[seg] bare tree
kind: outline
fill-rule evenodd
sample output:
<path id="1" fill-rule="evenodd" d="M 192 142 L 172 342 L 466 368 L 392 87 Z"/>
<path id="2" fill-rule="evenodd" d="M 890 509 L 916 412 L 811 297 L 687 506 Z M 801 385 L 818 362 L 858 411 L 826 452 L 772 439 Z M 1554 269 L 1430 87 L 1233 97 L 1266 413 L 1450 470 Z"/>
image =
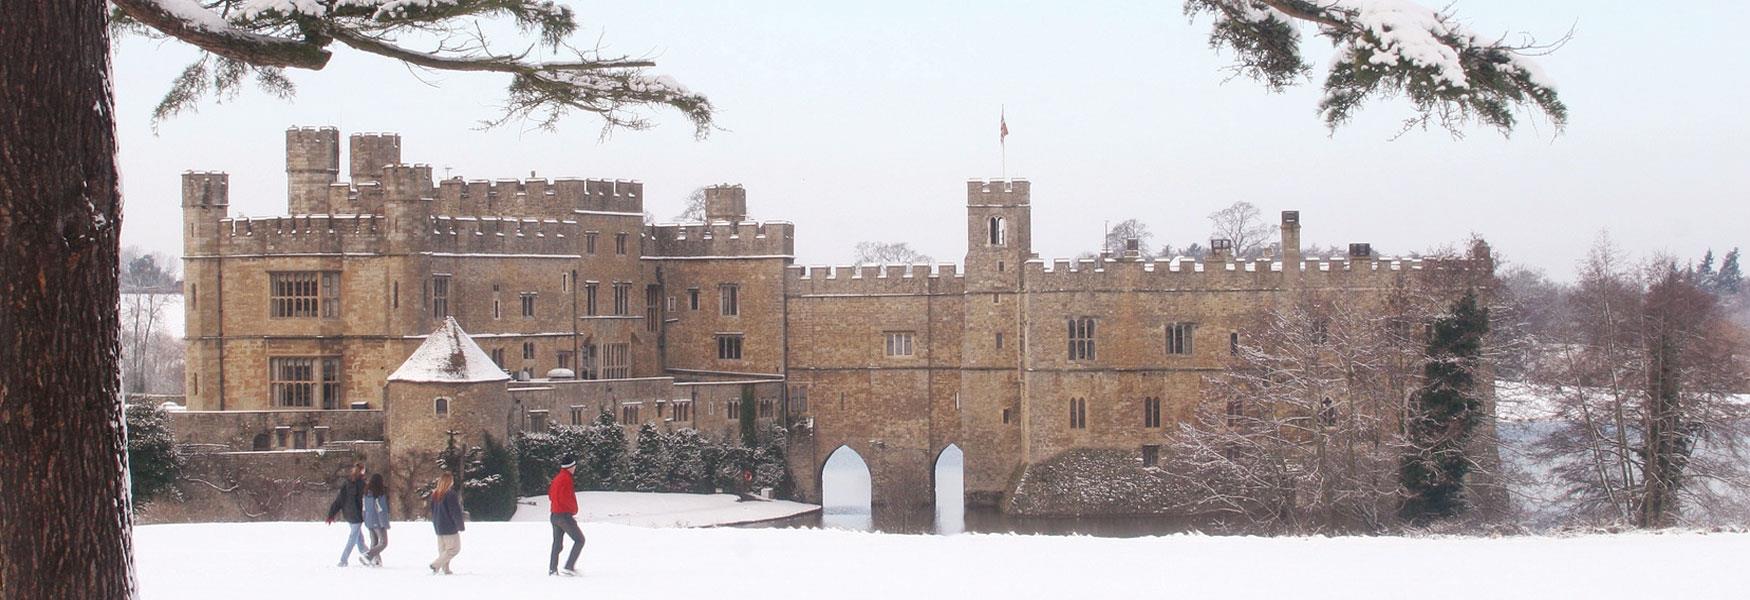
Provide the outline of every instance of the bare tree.
<path id="1" fill-rule="evenodd" d="M 1211 213 L 1208 217 L 1211 223 L 1211 237 L 1232 240 L 1235 257 L 1248 259 L 1261 257 L 1275 240 L 1272 239 L 1279 227 L 1264 221 L 1260 210 L 1249 202 L 1239 201 L 1224 209 Z"/>
<path id="2" fill-rule="evenodd" d="M 855 250 L 855 265 L 907 264 L 928 263 L 933 261 L 932 257 L 912 249 L 906 242 L 877 242 L 865 241 L 857 244 Z"/>
<path id="3" fill-rule="evenodd" d="M 704 222 L 706 217 L 706 197 L 705 188 L 701 187 L 695 189 L 689 193 L 684 202 L 682 211 L 676 215 L 675 220 L 682 223 L 693 223 Z"/>
<path id="4" fill-rule="evenodd" d="M 1125 250 L 1130 239 L 1138 240 L 1141 257 L 1146 259 L 1156 256 L 1150 245 L 1154 237 L 1147 224 L 1139 219 L 1130 218 L 1111 226 L 1106 233 L 1102 250 L 1121 255 Z"/>

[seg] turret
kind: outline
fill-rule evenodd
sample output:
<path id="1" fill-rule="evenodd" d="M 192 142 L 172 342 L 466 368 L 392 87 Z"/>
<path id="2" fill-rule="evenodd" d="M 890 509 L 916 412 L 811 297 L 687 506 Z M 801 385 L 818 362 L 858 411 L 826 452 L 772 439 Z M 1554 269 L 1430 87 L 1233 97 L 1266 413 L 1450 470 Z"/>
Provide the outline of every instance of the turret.
<path id="1" fill-rule="evenodd" d="M 389 133 L 355 133 L 349 137 L 349 177 L 353 183 L 380 181 L 384 167 L 401 164 L 401 142 L 399 134 Z"/>
<path id="2" fill-rule="evenodd" d="M 286 167 L 288 182 L 288 208 L 290 214 L 311 214 L 331 212 L 328 206 L 329 186 L 336 181 L 339 161 L 339 131 L 332 127 L 289 128 L 286 133 Z"/>
<path id="3" fill-rule="evenodd" d="M 1298 211 L 1282 211 L 1281 216 L 1280 234 L 1281 234 L 1282 271 L 1289 284 L 1297 283 L 1300 275 L 1302 255 L 1301 250 L 1300 224 Z"/>
<path id="4" fill-rule="evenodd" d="M 740 185 L 724 185 L 709 186 L 704 190 L 705 212 L 705 222 L 727 221 L 733 223 L 745 220 L 747 215 L 745 189 Z"/>
<path id="5" fill-rule="evenodd" d="M 384 215 L 388 222 L 388 248 L 391 253 L 404 254 L 418 251 L 421 245 L 429 236 L 432 197 L 435 191 L 432 180 L 432 168 L 428 165 L 389 165 L 382 169 L 381 183 Z"/>
<path id="6" fill-rule="evenodd" d="M 968 291 L 1018 290 L 1021 267 L 1031 255 L 1030 214 L 1030 182 L 1023 180 L 970 180 L 967 184 L 967 206 L 968 248 L 966 266 Z"/>
<path id="7" fill-rule="evenodd" d="M 184 228 L 183 235 L 185 257 L 216 254 L 219 222 L 228 215 L 228 174 L 221 172 L 209 172 L 187 171 L 182 176 L 182 201 Z"/>

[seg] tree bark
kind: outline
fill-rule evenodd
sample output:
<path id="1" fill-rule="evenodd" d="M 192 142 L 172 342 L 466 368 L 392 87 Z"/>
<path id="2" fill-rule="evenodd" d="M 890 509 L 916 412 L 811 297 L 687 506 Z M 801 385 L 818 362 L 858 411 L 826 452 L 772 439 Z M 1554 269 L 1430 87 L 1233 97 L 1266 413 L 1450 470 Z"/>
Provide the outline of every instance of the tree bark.
<path id="1" fill-rule="evenodd" d="M 119 382 L 118 249 L 120 217 L 105 1 L 99 0 L 58 0 L 38 2 L 8 2 L 0 13 L 0 161 L 0 358 L 0 491 L 0 599 L 74 598 L 105 599 L 129 598 L 134 594 L 122 411 Z"/>

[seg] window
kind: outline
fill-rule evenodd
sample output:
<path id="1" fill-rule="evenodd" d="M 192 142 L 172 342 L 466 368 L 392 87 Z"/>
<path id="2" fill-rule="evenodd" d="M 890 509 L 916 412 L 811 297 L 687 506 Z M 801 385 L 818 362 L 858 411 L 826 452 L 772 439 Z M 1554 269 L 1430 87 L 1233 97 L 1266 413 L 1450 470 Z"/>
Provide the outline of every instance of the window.
<path id="1" fill-rule="evenodd" d="M 1160 445 L 1143 445 L 1141 448 L 1143 467 L 1156 467 L 1159 463 L 1159 457 Z"/>
<path id="2" fill-rule="evenodd" d="M 1068 319 L 1068 359 L 1074 361 L 1088 361 L 1095 360 L 1095 320 L 1090 317 L 1081 317 Z"/>
<path id="3" fill-rule="evenodd" d="M 556 353 L 556 368 L 573 369 L 572 363 L 574 355 L 572 351 L 567 351 L 563 350 Z"/>
<path id="4" fill-rule="evenodd" d="M 673 404 L 673 414 L 672 421 L 685 422 L 692 420 L 692 401 L 678 401 Z"/>
<path id="5" fill-rule="evenodd" d="M 295 430 L 292 432 L 293 446 L 296 449 L 307 449 L 307 433 L 303 430 Z"/>
<path id="6" fill-rule="evenodd" d="M 392 287 L 391 302 L 392 308 L 398 308 L 399 304 L 399 282 L 397 280 L 392 282 Z"/>
<path id="7" fill-rule="evenodd" d="M 323 318 L 337 318 L 340 307 L 340 272 L 327 271 L 322 273 L 321 296 L 321 310 Z"/>
<path id="8" fill-rule="evenodd" d="M 623 232 L 615 234 L 616 255 L 627 255 L 627 234 Z"/>
<path id="9" fill-rule="evenodd" d="M 534 292 L 525 292 L 520 294 L 522 317 L 526 319 L 534 318 L 537 294 Z"/>
<path id="10" fill-rule="evenodd" d="M 640 404 L 636 403 L 627 403 L 622 406 L 621 423 L 629 425 L 642 423 L 639 417 L 640 408 Z"/>
<path id="11" fill-rule="evenodd" d="M 501 305 L 501 300 L 495 295 L 492 304 L 492 318 L 495 320 L 501 319 L 502 314 Z"/>
<path id="12" fill-rule="evenodd" d="M 791 412 L 797 414 L 805 414 L 808 410 L 808 390 L 807 386 L 790 386 L 789 402 Z"/>
<path id="13" fill-rule="evenodd" d="M 699 310 L 700 302 L 700 292 L 698 288 L 690 288 L 687 290 L 688 298 L 688 302 L 689 310 L 694 311 Z"/>
<path id="14" fill-rule="evenodd" d="M 504 349 L 500 348 L 496 348 L 490 351 L 490 355 L 495 365 L 502 369 L 503 369 L 505 362 Z"/>
<path id="15" fill-rule="evenodd" d="M 1195 324 L 1191 323 L 1175 323 L 1166 325 L 1166 353 L 1170 355 L 1193 355 L 1193 344 Z"/>
<path id="16" fill-rule="evenodd" d="M 1010 424 L 1012 421 L 1012 409 L 1008 408 L 1003 408 L 1001 412 L 1001 418 L 1003 424 Z"/>
<path id="17" fill-rule="evenodd" d="M 434 275 L 431 279 L 431 299 L 432 317 L 442 319 L 450 316 L 448 304 L 450 275 Z"/>
<path id="18" fill-rule="evenodd" d="M 317 317 L 334 318 L 339 316 L 339 272 L 304 271 L 300 272 L 270 272 L 270 316 L 277 318 L 312 318 Z"/>
<path id="19" fill-rule="evenodd" d="M 727 404 L 727 418 L 730 420 L 739 420 L 740 416 L 740 410 L 741 404 L 740 400 L 730 400 Z"/>
<path id="20" fill-rule="evenodd" d="M 597 358 L 598 354 L 597 346 L 592 344 L 587 344 L 580 347 L 582 354 L 580 358 L 578 375 L 579 379 L 586 380 L 593 380 L 599 378 Z"/>
<path id="21" fill-rule="evenodd" d="M 1001 350 L 1004 344 L 1004 336 L 1002 332 L 995 332 L 995 345 L 996 349 Z"/>
<path id="22" fill-rule="evenodd" d="M 1072 398 L 1069 402 L 1069 421 L 1071 429 L 1086 429 L 1086 400 L 1082 398 Z"/>
<path id="23" fill-rule="evenodd" d="M 885 332 L 885 356 L 890 357 L 910 357 L 914 355 L 914 332 L 904 331 L 906 332 Z"/>
<path id="24" fill-rule="evenodd" d="M 321 359 L 321 386 L 322 408 L 329 410 L 344 408 L 340 382 L 341 365 L 339 357 L 326 357 Z"/>
<path id="25" fill-rule="evenodd" d="M 535 349 L 535 344 L 532 342 L 524 342 L 522 345 L 523 360 L 533 360 L 536 354 Z"/>
<path id="26" fill-rule="evenodd" d="M 578 405 L 572 405 L 569 410 L 570 416 L 570 423 L 574 426 L 580 426 L 584 424 L 584 406 Z"/>
<path id="27" fill-rule="evenodd" d="M 325 445 L 328 436 L 329 428 L 325 426 L 316 426 L 313 430 L 315 441 L 315 446 L 318 447 Z"/>
<path id="28" fill-rule="evenodd" d="M 718 358 L 722 360 L 740 360 L 742 357 L 742 348 L 743 336 L 739 334 L 716 335 L 718 354 Z"/>
<path id="29" fill-rule="evenodd" d="M 770 418 L 774 416 L 775 404 L 774 400 L 769 399 L 761 399 L 757 401 L 757 418 Z"/>
<path id="30" fill-rule="evenodd" d="M 1226 407 L 1226 419 L 1228 427 L 1237 427 L 1241 422 L 1243 418 L 1243 405 L 1240 399 L 1235 398 L 1227 400 Z"/>
<path id="31" fill-rule="evenodd" d="M 624 379 L 630 377 L 630 360 L 629 345 L 624 343 L 605 344 L 605 351 L 603 371 L 603 379 Z"/>
<path id="32" fill-rule="evenodd" d="M 621 316 L 629 315 L 629 295 L 630 283 L 615 283 L 613 286 L 614 315 Z"/>
<path id="33" fill-rule="evenodd" d="M 654 285 L 647 285 L 646 290 L 646 314 L 645 318 L 647 331 L 654 332 L 658 330 L 660 325 L 660 319 L 661 287 Z"/>
<path id="34" fill-rule="evenodd" d="M 1143 399 L 1143 426 L 1146 428 L 1161 428 L 1161 400 L 1157 397 L 1147 397 Z"/>
<path id="35" fill-rule="evenodd" d="M 289 441 L 290 428 L 285 426 L 279 426 L 281 427 L 276 427 L 277 447 L 284 448 L 288 446 Z"/>
<path id="36" fill-rule="evenodd" d="M 676 312 L 676 301 L 674 296 L 667 296 L 665 310 L 670 313 Z"/>
<path id="37" fill-rule="evenodd" d="M 1319 318 L 1314 320 L 1311 326 L 1312 339 L 1314 344 L 1324 344 L 1329 342 L 1329 320 L 1325 318 Z"/>
<path id="38" fill-rule="evenodd" d="M 989 218 L 987 222 L 988 244 L 992 246 L 1001 246 L 1006 244 L 1006 233 L 1005 220 L 1001 217 L 994 216 Z"/>
<path id="39" fill-rule="evenodd" d="M 545 410 L 531 410 L 528 414 L 528 430 L 535 432 L 544 432 L 548 430 L 548 421 L 549 411 Z"/>
<path id="40" fill-rule="evenodd" d="M 1337 410 L 1331 398 L 1327 397 L 1322 400 L 1318 418 L 1323 426 L 1335 426 L 1338 416 Z"/>
<path id="41" fill-rule="evenodd" d="M 1239 334 L 1236 332 L 1230 332 L 1229 340 L 1230 344 L 1230 355 L 1235 356 L 1239 356 Z"/>
<path id="42" fill-rule="evenodd" d="M 738 286 L 734 284 L 722 284 L 719 286 L 720 296 L 720 311 L 722 315 L 729 316 L 736 316 L 739 314 L 738 291 Z"/>
<path id="43" fill-rule="evenodd" d="M 337 358 L 295 357 L 276 357 L 269 359 L 270 375 L 270 391 L 274 406 L 284 408 L 309 408 L 318 406 L 331 409 L 341 405 L 339 386 L 339 362 Z"/>
<path id="44" fill-rule="evenodd" d="M 597 296 L 598 284 L 594 282 L 588 282 L 585 287 L 585 314 L 593 316 L 598 314 L 597 305 Z"/>
<path id="45" fill-rule="evenodd" d="M 598 232 L 590 231 L 585 233 L 585 250 L 587 254 L 596 254 Z"/>

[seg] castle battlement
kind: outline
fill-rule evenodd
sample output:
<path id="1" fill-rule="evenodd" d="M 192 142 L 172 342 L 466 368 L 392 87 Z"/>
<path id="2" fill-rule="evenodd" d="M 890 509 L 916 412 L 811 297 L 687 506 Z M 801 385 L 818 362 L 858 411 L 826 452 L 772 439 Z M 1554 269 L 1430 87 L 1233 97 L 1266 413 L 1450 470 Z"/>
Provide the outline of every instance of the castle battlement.
<path id="1" fill-rule="evenodd" d="M 1280 258 L 1217 260 L 1184 258 L 1140 260 L 1111 258 L 1055 259 L 1031 259 L 1025 265 L 1025 288 L 1034 291 L 1055 291 L 1089 289 L 1274 289 L 1297 285 L 1309 287 L 1374 286 L 1383 284 L 1398 276 L 1433 277 L 1438 272 L 1469 272 L 1492 273 L 1492 264 L 1485 259 L 1452 257 L 1432 258 L 1377 258 L 1369 255 L 1344 258 L 1314 258 L 1285 262 Z"/>
<path id="2" fill-rule="evenodd" d="M 967 181 L 967 201 L 969 206 L 1025 206 L 1030 204 L 1030 182 L 1025 179 L 993 179 L 989 180 L 971 179 Z"/>
<path id="3" fill-rule="evenodd" d="M 578 251 L 573 241 L 580 235 L 578 223 L 574 221 L 512 217 L 471 217 L 433 216 L 428 220 L 430 236 L 423 247 L 434 252 L 470 254 L 513 254 L 576 255 Z"/>
<path id="4" fill-rule="evenodd" d="M 929 264 L 908 264 L 828 266 L 824 265 L 811 266 L 793 265 L 786 269 L 787 288 L 801 295 L 875 295 L 918 294 L 951 295 L 965 293 L 964 279 L 957 265 L 951 263 Z"/>
<path id="5" fill-rule="evenodd" d="M 579 211 L 591 211 L 642 214 L 642 182 L 627 180 L 563 178 L 550 180 L 544 178 L 530 179 L 465 180 L 459 176 L 439 182 L 436 194 L 437 210 L 449 214 L 496 214 L 541 217 L 567 217 Z"/>
<path id="6" fill-rule="evenodd" d="M 257 218 L 251 217 L 226 218 L 218 221 L 217 253 L 224 255 L 299 254 L 327 254 L 331 253 L 372 254 L 380 252 L 387 228 L 384 217 L 370 214 L 322 214 Z"/>
<path id="7" fill-rule="evenodd" d="M 645 255 L 653 258 L 708 257 L 789 257 L 794 255 L 794 224 L 781 221 L 757 222 L 753 220 L 734 223 L 726 222 L 651 225 L 644 228 L 648 240 Z"/>

